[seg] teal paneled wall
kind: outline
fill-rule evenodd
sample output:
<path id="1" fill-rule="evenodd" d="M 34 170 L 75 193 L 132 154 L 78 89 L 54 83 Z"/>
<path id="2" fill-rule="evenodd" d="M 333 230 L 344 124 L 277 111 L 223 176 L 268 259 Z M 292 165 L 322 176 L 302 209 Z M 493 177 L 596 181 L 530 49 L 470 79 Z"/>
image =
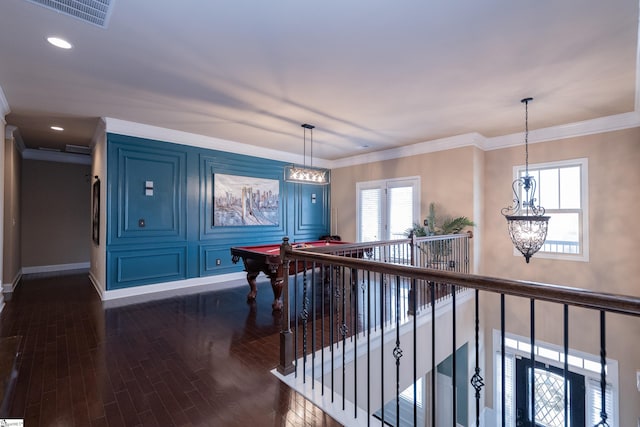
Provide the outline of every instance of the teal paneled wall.
<path id="1" fill-rule="evenodd" d="M 280 242 L 283 236 L 288 236 L 293 241 L 313 240 L 329 231 L 329 186 L 289 184 L 283 180 L 285 163 L 266 159 L 115 134 L 107 134 L 107 290 L 241 271 L 243 266 L 231 263 L 229 247 Z M 279 212 L 276 225 L 228 226 L 214 225 L 213 190 L 217 174 L 232 175 L 275 180 L 279 186 Z"/>

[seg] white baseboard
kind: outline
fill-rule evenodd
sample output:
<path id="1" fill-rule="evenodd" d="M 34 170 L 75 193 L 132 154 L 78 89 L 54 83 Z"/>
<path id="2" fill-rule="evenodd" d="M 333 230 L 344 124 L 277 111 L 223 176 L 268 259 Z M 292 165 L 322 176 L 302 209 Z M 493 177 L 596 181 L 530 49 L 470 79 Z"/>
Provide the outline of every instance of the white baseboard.
<path id="1" fill-rule="evenodd" d="M 227 274 L 195 278 L 154 284 L 137 286 L 114 290 L 101 291 L 96 281 L 94 284 L 103 302 L 103 306 L 107 308 L 139 303 L 157 299 L 167 298 L 176 295 L 184 295 L 202 292 L 227 289 L 242 286 L 248 286 L 245 272 L 239 272 Z"/>
<path id="2" fill-rule="evenodd" d="M 94 275 L 92 271 L 90 270 L 88 274 L 90 280 L 94 288 L 98 294 L 101 300 L 104 300 L 104 288 L 100 282 Z"/>
<path id="3" fill-rule="evenodd" d="M 90 262 L 82 262 L 80 263 L 61 264 L 55 265 L 34 266 L 28 267 L 22 267 L 22 274 L 27 275 L 46 274 L 50 273 L 67 272 L 73 270 L 88 270 L 90 266 Z"/>
<path id="4" fill-rule="evenodd" d="M 3 283 L 2 286 L 2 293 L 11 293 L 14 291 L 23 275 L 22 270 L 19 270 L 14 278 L 11 283 Z"/>

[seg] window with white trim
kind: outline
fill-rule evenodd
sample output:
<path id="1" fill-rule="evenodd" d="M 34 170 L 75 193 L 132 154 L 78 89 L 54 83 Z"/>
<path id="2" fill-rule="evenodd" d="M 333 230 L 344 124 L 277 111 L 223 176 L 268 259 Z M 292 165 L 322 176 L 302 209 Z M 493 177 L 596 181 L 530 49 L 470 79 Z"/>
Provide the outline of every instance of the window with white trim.
<path id="1" fill-rule="evenodd" d="M 357 201 L 357 241 L 362 242 L 384 240 L 401 239 L 406 237 L 406 230 L 412 228 L 414 222 L 418 221 L 420 201 L 419 202 L 420 177 L 410 177 L 397 179 L 363 182 L 356 183 Z"/>
<path id="2" fill-rule="evenodd" d="M 572 160 L 529 165 L 529 175 L 535 178 L 537 186 L 533 195 L 537 204 L 545 209 L 545 215 L 550 216 L 546 242 L 535 257 L 583 261 L 589 261 L 588 224 L 588 162 L 586 158 Z M 514 167 L 514 174 L 515 178 L 525 176 L 525 165 Z"/>

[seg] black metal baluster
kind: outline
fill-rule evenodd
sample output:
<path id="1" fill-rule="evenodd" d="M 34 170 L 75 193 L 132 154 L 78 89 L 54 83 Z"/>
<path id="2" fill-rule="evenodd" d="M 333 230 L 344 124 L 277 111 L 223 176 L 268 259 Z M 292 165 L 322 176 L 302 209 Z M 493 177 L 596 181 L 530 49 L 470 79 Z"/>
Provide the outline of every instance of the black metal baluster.
<path id="1" fill-rule="evenodd" d="M 367 379 L 368 383 L 367 390 L 367 425 L 370 425 L 371 404 L 370 387 L 371 372 L 370 371 L 370 353 L 371 321 L 371 288 L 370 271 L 367 271 Z"/>
<path id="2" fill-rule="evenodd" d="M 384 301 L 386 294 L 386 290 L 381 288 L 380 320 L 381 318 L 380 327 L 380 337 L 381 341 L 380 350 L 380 355 L 381 359 L 380 364 L 381 392 L 381 400 L 382 404 L 381 411 L 381 417 L 382 425 L 386 424 L 385 423 L 385 414 L 384 385 L 385 385 L 384 378 L 384 324 L 386 304 Z M 381 281 L 379 287 L 386 287 L 385 282 L 385 278 L 384 274 L 380 274 Z"/>
<path id="3" fill-rule="evenodd" d="M 535 300 L 532 298 L 530 301 L 530 330 L 531 350 L 530 355 L 531 359 L 530 386 L 530 400 L 531 416 L 532 424 L 535 425 L 536 414 L 535 407 L 535 365 L 536 367 L 535 358 Z"/>
<path id="4" fill-rule="evenodd" d="M 303 379 L 303 383 L 306 383 L 306 373 L 307 351 L 307 323 L 309 315 L 308 308 L 309 302 L 307 294 L 307 275 L 306 270 L 307 264 L 305 260 L 303 263 L 303 294 L 302 301 L 303 303 L 301 315 L 303 334 L 303 373 L 302 371 Z"/>
<path id="5" fill-rule="evenodd" d="M 431 320 L 432 330 L 431 357 L 432 361 L 431 372 L 431 392 L 432 426 L 436 426 L 436 353 L 435 349 L 436 337 L 436 331 L 435 324 L 436 318 L 435 295 L 435 282 L 429 282 L 431 298 L 431 309 L 432 313 Z"/>
<path id="6" fill-rule="evenodd" d="M 340 278 L 344 276 L 343 272 L 345 267 L 342 266 L 336 275 L 336 280 L 337 282 L 335 288 L 335 299 L 336 303 L 335 308 L 336 333 L 340 333 L 340 309 L 341 299 L 340 282 Z M 340 348 L 339 341 L 340 343 L 340 336 L 336 336 L 336 348 Z"/>
<path id="7" fill-rule="evenodd" d="M 479 366 L 479 349 L 480 345 L 479 340 L 479 291 L 477 288 L 475 291 L 475 372 L 471 379 L 471 386 L 475 389 L 476 409 L 476 426 L 480 427 L 480 405 L 481 391 L 484 386 L 484 382 L 481 374 L 481 370 Z"/>
<path id="8" fill-rule="evenodd" d="M 568 377 L 569 372 L 568 363 L 569 335 L 569 329 L 568 324 L 569 320 L 568 313 L 568 305 L 564 303 L 563 312 L 563 337 L 564 341 L 563 345 L 564 357 L 564 367 L 563 371 L 564 381 L 564 399 L 565 427 L 569 427 L 569 420 L 570 414 L 569 403 L 568 386 L 569 388 Z"/>
<path id="9" fill-rule="evenodd" d="M 325 295 L 326 275 L 327 267 L 323 264 L 320 271 L 321 273 L 320 285 L 321 291 L 321 388 L 321 395 L 324 395 L 324 378 L 325 374 L 324 370 L 325 362 L 324 354 L 326 345 L 325 340 Z"/>
<path id="10" fill-rule="evenodd" d="M 345 271 L 344 267 L 342 271 L 341 282 L 342 294 L 341 317 L 341 322 L 340 332 L 342 340 L 342 410 L 346 409 L 345 408 L 346 402 L 346 337 L 348 332 L 348 328 L 346 322 L 346 304 L 347 302 L 345 290 L 345 284 L 346 278 Z"/>
<path id="11" fill-rule="evenodd" d="M 298 301 L 299 285 L 298 277 L 297 273 L 294 277 L 294 334 L 294 370 L 294 377 L 297 378 L 298 374 L 298 332 L 298 315 Z M 298 271 L 298 260 L 295 260 L 295 271 Z"/>
<path id="12" fill-rule="evenodd" d="M 393 355 L 395 359 L 396 367 L 396 426 L 400 426 L 400 359 L 402 356 L 402 351 L 400 347 L 400 315 L 401 311 L 400 296 L 400 284 L 401 286 L 400 276 L 396 276 L 396 340 Z"/>
<path id="13" fill-rule="evenodd" d="M 501 340 L 501 423 L 502 427 L 506 427 L 506 398 L 505 394 L 506 382 L 506 375 L 505 371 L 506 367 L 505 360 L 506 359 L 505 352 L 505 295 L 501 294 L 500 304 Z"/>
<path id="14" fill-rule="evenodd" d="M 457 413 L 457 403 L 456 399 L 457 381 L 457 373 L 456 348 L 457 350 L 456 341 L 456 287 L 453 285 L 451 285 L 452 303 L 452 328 L 453 332 L 452 343 L 452 389 L 452 407 L 453 417 L 452 426 L 456 427 Z"/>
<path id="15" fill-rule="evenodd" d="M 354 306 L 356 307 L 352 307 L 355 313 L 351 317 L 353 321 L 352 328 L 352 336 L 354 351 L 354 418 L 357 418 L 357 407 L 358 383 L 357 378 L 358 364 L 357 341 L 358 330 L 357 323 L 358 304 L 357 289 L 358 278 L 357 277 L 357 270 L 351 268 L 351 283 L 352 293 L 356 295 L 353 299 Z"/>
<path id="16" fill-rule="evenodd" d="M 335 353 L 334 349 L 335 345 L 334 340 L 335 339 L 334 332 L 334 315 L 335 317 L 334 305 L 335 276 L 339 273 L 339 269 L 342 267 L 335 267 L 335 271 L 333 268 L 330 273 L 330 277 L 329 302 L 329 314 L 330 329 L 329 333 L 330 337 L 331 368 L 331 402 L 334 403 L 335 389 L 334 377 L 335 369 Z"/>
<path id="17" fill-rule="evenodd" d="M 600 314 L 600 351 L 601 373 L 600 385 L 601 389 L 601 410 L 600 414 L 601 420 L 596 426 L 606 427 L 610 426 L 607 421 L 608 417 L 606 409 L 606 339 L 605 316 L 605 311 L 601 309 Z"/>
<path id="18" fill-rule="evenodd" d="M 413 393 L 413 425 L 417 427 L 417 383 L 416 385 L 417 379 L 417 336 L 417 296 L 414 291 L 412 304 L 413 316 L 413 378 L 414 382 Z M 414 278 L 412 281 L 415 291 L 416 287 L 416 281 Z"/>
<path id="19" fill-rule="evenodd" d="M 315 261 L 311 263 L 312 268 L 311 271 L 311 310 L 312 314 L 311 319 L 311 375 L 312 382 L 311 380 L 312 389 L 315 389 L 315 368 L 316 346 L 316 305 L 317 305 L 315 300 L 317 291 L 316 288 L 316 265 Z"/>

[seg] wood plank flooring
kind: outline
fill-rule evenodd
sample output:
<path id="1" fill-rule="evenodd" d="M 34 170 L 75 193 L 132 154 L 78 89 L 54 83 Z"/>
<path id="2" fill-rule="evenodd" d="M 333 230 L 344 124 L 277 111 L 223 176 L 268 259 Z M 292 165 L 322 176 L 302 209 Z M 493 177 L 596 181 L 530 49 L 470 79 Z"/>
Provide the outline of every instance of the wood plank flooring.
<path id="1" fill-rule="evenodd" d="M 269 371 L 278 364 L 280 319 L 271 312 L 272 292 L 267 282 L 259 283 L 258 301 L 250 305 L 244 300 L 249 287 L 244 285 L 234 289 L 175 297 L 115 308 L 105 308 L 84 274 L 23 280 L 0 315 L 0 337 L 21 337 L 18 376 L 6 410 L 0 417 L 24 418 L 26 426 L 324 426 L 334 427 L 340 425 L 297 393 L 276 379 Z"/>

